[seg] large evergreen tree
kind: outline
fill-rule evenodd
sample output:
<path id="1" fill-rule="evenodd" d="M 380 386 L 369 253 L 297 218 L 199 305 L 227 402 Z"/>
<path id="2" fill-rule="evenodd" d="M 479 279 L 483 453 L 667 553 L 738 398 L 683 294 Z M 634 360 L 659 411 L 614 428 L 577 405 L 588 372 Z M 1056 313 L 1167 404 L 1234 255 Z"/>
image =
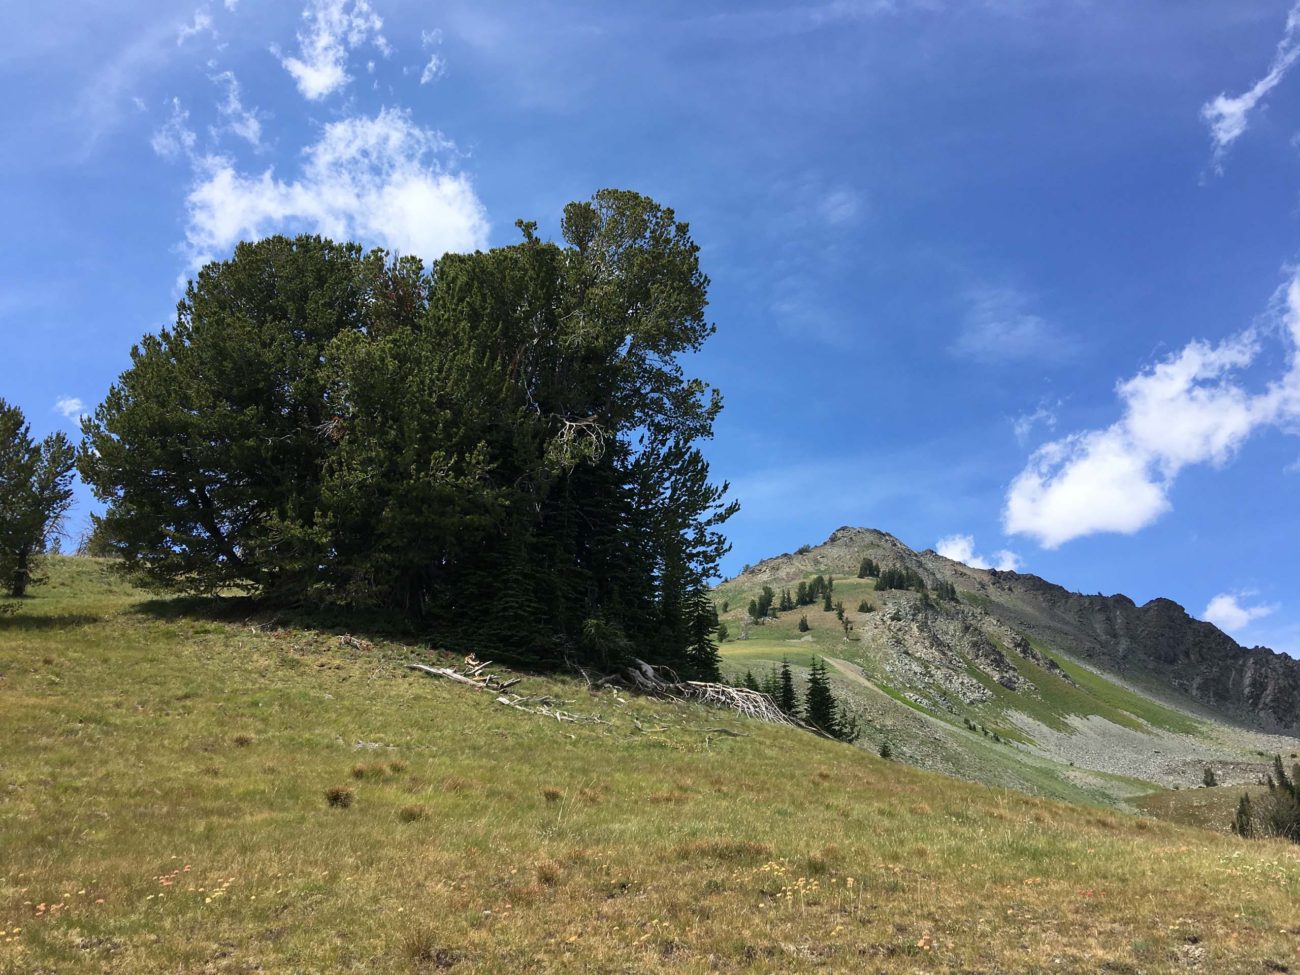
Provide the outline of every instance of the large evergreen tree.
<path id="1" fill-rule="evenodd" d="M 34 440 L 22 411 L 0 398 L 0 589 L 16 599 L 25 596 L 30 585 L 38 580 L 34 573 L 36 560 L 45 550 L 47 541 L 57 530 L 72 501 L 71 482 L 76 453 L 67 437 L 60 432 L 49 435 L 39 442 Z"/>
<path id="2" fill-rule="evenodd" d="M 521 244 L 441 259 L 434 267 L 313 237 L 273 238 L 239 246 L 230 260 L 206 266 L 187 290 L 174 327 L 142 339 L 125 371 L 86 426 L 81 472 L 108 507 L 103 524 L 126 568 L 160 587 L 189 592 L 241 589 L 280 602 L 331 602 L 402 609 L 426 621 L 442 644 L 534 659 L 613 662 L 635 654 L 693 677 L 712 674 L 717 662 L 699 636 L 710 620 L 698 598 L 727 547 L 719 527 L 734 512 L 699 451 L 721 407 L 719 393 L 685 374 L 681 364 L 714 330 L 704 317 L 707 286 L 689 230 L 671 211 L 636 193 L 602 190 L 593 200 L 565 207 L 562 244 L 542 241 L 526 223 Z"/>

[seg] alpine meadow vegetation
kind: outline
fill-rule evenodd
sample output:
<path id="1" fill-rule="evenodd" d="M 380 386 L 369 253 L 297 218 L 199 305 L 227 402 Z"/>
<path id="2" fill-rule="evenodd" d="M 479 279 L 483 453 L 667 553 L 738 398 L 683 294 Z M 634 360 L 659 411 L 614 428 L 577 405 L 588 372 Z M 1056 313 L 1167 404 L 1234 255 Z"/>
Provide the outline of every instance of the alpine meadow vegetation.
<path id="1" fill-rule="evenodd" d="M 231 259 L 203 267 L 180 303 L 175 325 L 140 340 L 128 367 L 84 427 L 79 471 L 107 508 L 101 528 L 126 571 L 155 588 L 186 593 L 249 592 L 268 603 L 391 609 L 419 618 L 439 644 L 535 664 L 580 663 L 612 667 L 634 656 L 694 678 L 717 677 L 716 614 L 707 587 L 728 547 L 719 527 L 736 511 L 699 450 L 722 406 L 719 391 L 684 373 L 680 358 L 698 350 L 715 327 L 706 321 L 707 285 L 688 226 L 666 208 L 634 192 L 607 190 L 564 208 L 561 244 L 540 240 L 532 223 L 519 222 L 521 243 L 470 254 L 448 254 L 433 265 L 308 235 L 239 244 Z"/>

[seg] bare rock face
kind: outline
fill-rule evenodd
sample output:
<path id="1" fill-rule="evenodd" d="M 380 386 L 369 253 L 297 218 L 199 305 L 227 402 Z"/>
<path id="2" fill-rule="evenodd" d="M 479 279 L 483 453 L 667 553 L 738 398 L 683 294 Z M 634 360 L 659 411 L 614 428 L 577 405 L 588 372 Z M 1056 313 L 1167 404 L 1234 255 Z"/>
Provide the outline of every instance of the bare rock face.
<path id="1" fill-rule="evenodd" d="M 1262 647 L 1244 648 L 1212 624 L 1193 618 L 1175 602 L 1160 597 L 1138 607 L 1127 595 L 1080 595 L 1029 574 L 988 571 L 989 612 L 1012 626 L 1119 675 L 1162 684 L 1214 712 L 1260 730 L 1293 734 L 1300 732 L 1300 660 Z"/>

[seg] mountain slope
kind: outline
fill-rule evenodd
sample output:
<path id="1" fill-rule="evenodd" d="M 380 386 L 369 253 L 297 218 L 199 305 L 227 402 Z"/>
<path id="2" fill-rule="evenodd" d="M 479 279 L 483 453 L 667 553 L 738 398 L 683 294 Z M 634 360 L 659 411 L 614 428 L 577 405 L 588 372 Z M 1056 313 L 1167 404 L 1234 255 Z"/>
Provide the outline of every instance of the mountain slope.
<path id="1" fill-rule="evenodd" d="M 1263 769 L 1261 753 L 1298 748 L 1300 662 L 1262 649 L 1245 651 L 1211 625 L 1192 619 L 1168 599 L 1137 607 L 1125 597 L 1081 597 L 1033 576 L 973 569 L 930 552 L 915 552 L 889 534 L 869 529 L 841 528 L 823 544 L 766 560 L 720 585 L 714 593 L 731 638 L 722 647 L 727 668 L 735 677 L 788 657 L 799 667 L 818 655 L 859 668 L 877 693 L 860 693 L 860 683 L 849 680 L 842 687 L 862 710 L 872 744 L 893 736 L 916 763 L 971 778 L 1069 798 L 1122 799 L 1143 788 L 1198 785 L 1207 763 L 1216 766 L 1223 782 L 1253 782 Z M 834 598 L 842 603 L 851 632 L 819 603 L 752 623 L 745 608 L 764 586 L 792 591 L 817 575 L 834 576 Z M 875 578 L 856 578 L 864 557 L 886 570 L 907 570 L 925 581 L 931 592 L 877 590 Z M 912 709 L 940 722 L 924 732 L 901 709 Z M 953 585 L 956 602 L 933 595 L 940 583 Z M 993 760 L 979 747 L 991 741 L 997 746 Z M 806 616 L 809 633 L 795 627 Z"/>

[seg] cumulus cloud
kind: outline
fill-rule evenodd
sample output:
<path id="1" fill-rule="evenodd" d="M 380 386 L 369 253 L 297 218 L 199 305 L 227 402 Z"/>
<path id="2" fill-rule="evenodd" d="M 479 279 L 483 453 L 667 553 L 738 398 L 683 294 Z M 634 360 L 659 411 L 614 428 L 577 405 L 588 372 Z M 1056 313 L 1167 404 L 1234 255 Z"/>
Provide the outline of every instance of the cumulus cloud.
<path id="1" fill-rule="evenodd" d="M 467 176 L 444 167 L 438 156 L 455 148 L 440 133 L 417 126 L 406 111 L 386 108 L 374 117 L 347 118 L 327 125 L 319 141 L 305 149 L 301 176 L 292 180 L 280 180 L 270 168 L 259 174 L 241 174 L 229 157 L 209 156 L 198 161 L 198 174 L 187 200 L 189 211 L 187 243 L 196 265 L 228 251 L 236 242 L 278 232 L 313 231 L 339 239 L 353 239 L 433 260 L 450 251 L 466 251 L 487 245 L 488 225 L 485 211 Z"/>
<path id="2" fill-rule="evenodd" d="M 944 557 L 959 562 L 976 569 L 985 569 L 995 568 L 1000 571 L 1015 571 L 1021 564 L 1021 558 L 1015 553 L 1008 550 L 1001 550 L 994 553 L 992 562 L 976 553 L 973 535 L 955 534 L 940 539 L 936 544 L 936 553 Z"/>
<path id="3" fill-rule="evenodd" d="M 225 88 L 225 96 L 217 105 L 217 111 L 225 121 L 225 128 L 246 141 L 255 148 L 260 147 L 262 134 L 261 123 L 255 111 L 246 109 L 242 103 L 240 85 L 233 72 L 226 70 L 212 77 L 213 82 Z"/>
<path id="4" fill-rule="evenodd" d="M 175 159 L 193 152 L 196 141 L 196 135 L 188 126 L 189 112 L 183 108 L 179 98 L 172 98 L 169 103 L 171 111 L 166 122 L 152 134 L 150 145 L 155 153 L 164 159 Z"/>
<path id="5" fill-rule="evenodd" d="M 1030 535 L 1050 549 L 1085 535 L 1104 532 L 1131 534 L 1152 523 L 1170 508 L 1169 491 L 1180 472 L 1193 464 L 1225 465 L 1253 432 L 1270 425 L 1292 430 L 1300 415 L 1300 272 L 1276 296 L 1279 325 L 1289 364 L 1284 374 L 1255 391 L 1247 388 L 1240 373 L 1259 359 L 1268 329 L 1252 329 L 1215 345 L 1199 340 L 1116 387 L 1124 411 L 1119 421 L 1103 429 L 1073 434 L 1040 447 L 1008 489 L 1003 524 L 1008 533 Z"/>
<path id="6" fill-rule="evenodd" d="M 957 337 L 949 349 L 953 354 L 987 364 L 999 364 L 1029 360 L 1056 362 L 1068 360 L 1076 355 L 1079 349 L 1078 343 L 1062 329 L 1030 311 L 1027 298 L 1012 288 L 981 288 L 970 292 L 968 310 Z"/>
<path id="7" fill-rule="evenodd" d="M 80 419 L 85 413 L 85 404 L 80 398 L 68 396 L 57 399 L 52 409 L 69 419 Z"/>
<path id="8" fill-rule="evenodd" d="M 303 13 L 305 28 L 298 34 L 299 56 L 282 57 L 281 63 L 294 79 L 301 94 L 309 100 L 319 100 L 345 86 L 352 80 L 346 69 L 349 52 L 367 42 L 373 43 L 382 53 L 388 54 L 389 46 L 382 33 L 383 21 L 365 0 L 310 0 Z"/>
<path id="9" fill-rule="evenodd" d="M 1209 602 L 1202 615 L 1203 619 L 1230 633 L 1242 630 L 1255 620 L 1271 615 L 1278 607 L 1274 605 L 1259 604 L 1251 606 L 1243 605 L 1242 600 L 1253 596 L 1254 592 L 1229 592 L 1216 595 Z"/>
<path id="10" fill-rule="evenodd" d="M 1262 100 L 1281 82 L 1300 57 L 1300 2 L 1296 2 L 1288 15 L 1283 36 L 1277 47 L 1267 73 L 1245 92 L 1235 96 L 1222 93 L 1202 107 L 1201 114 L 1210 129 L 1216 168 L 1221 168 L 1222 160 L 1231 146 L 1247 129 L 1251 114 Z"/>

